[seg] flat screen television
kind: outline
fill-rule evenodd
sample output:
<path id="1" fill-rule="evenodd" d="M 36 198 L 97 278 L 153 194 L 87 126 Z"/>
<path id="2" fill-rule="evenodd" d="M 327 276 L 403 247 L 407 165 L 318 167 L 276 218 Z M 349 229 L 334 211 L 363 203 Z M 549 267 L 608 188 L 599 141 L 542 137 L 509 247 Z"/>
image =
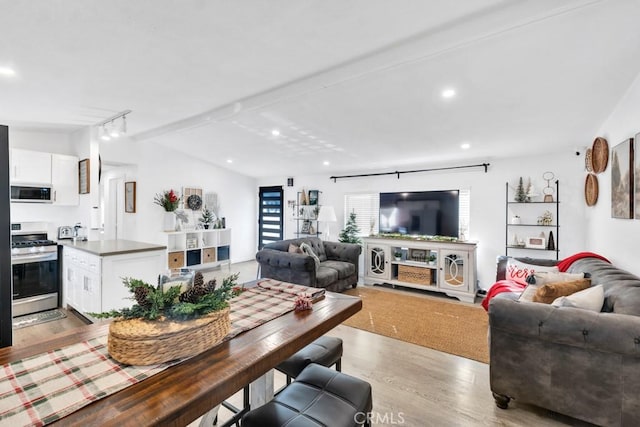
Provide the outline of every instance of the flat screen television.
<path id="1" fill-rule="evenodd" d="M 434 235 L 458 237 L 459 229 L 459 190 L 445 191 L 402 192 L 392 193 L 380 193 L 379 226 L 380 233 L 396 233 L 410 235 Z"/>

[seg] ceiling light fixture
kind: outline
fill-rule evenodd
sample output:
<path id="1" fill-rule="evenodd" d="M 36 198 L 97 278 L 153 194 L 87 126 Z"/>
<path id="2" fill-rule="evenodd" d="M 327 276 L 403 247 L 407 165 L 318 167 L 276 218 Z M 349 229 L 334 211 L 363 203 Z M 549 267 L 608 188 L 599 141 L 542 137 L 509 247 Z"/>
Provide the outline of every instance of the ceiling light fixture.
<path id="1" fill-rule="evenodd" d="M 132 112 L 129 110 L 125 110 L 103 121 L 96 124 L 99 128 L 99 135 L 101 140 L 108 141 L 113 138 L 117 138 L 126 134 L 127 130 L 126 115 Z"/>
<path id="2" fill-rule="evenodd" d="M 232 159 L 227 159 L 226 162 L 228 163 L 232 163 L 233 162 Z"/>
<path id="3" fill-rule="evenodd" d="M 271 132 L 272 135 L 277 137 L 278 136 L 280 135 L 280 131 L 277 129 L 273 129 Z"/>
<path id="4" fill-rule="evenodd" d="M 329 161 L 325 161 L 324 160 L 323 165 L 327 166 L 331 163 Z"/>
<path id="5" fill-rule="evenodd" d="M 111 138 L 109 133 L 106 127 L 106 125 L 102 125 L 99 129 L 100 137 L 103 141 L 109 141 Z"/>
<path id="6" fill-rule="evenodd" d="M 460 147 L 465 150 L 469 149 L 472 146 L 468 143 L 462 143 Z"/>
<path id="7" fill-rule="evenodd" d="M 441 96 L 446 99 L 453 98 L 456 94 L 456 93 L 455 89 L 449 88 L 442 90 Z"/>
<path id="8" fill-rule="evenodd" d="M 16 75 L 15 70 L 11 69 L 13 68 L 5 67 L 0 67 L 0 75 L 3 76 L 8 77 L 12 77 Z"/>

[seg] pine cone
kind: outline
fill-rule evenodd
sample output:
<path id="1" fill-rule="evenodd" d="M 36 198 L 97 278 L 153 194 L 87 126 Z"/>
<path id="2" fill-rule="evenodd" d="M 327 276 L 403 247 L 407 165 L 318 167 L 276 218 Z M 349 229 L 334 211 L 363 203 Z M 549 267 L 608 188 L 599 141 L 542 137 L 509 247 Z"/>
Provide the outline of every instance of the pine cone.
<path id="1" fill-rule="evenodd" d="M 209 280 L 205 286 L 206 292 L 209 293 L 213 293 L 215 290 L 217 285 L 216 280 L 217 279 L 211 279 L 213 280 Z"/>
<path id="2" fill-rule="evenodd" d="M 204 284 L 204 278 L 202 273 L 200 272 L 196 272 L 194 278 L 193 285 L 194 287 L 199 286 L 203 286 Z"/>
<path id="3" fill-rule="evenodd" d="M 197 303 L 199 298 L 207 293 L 205 287 L 201 285 L 197 286 L 194 285 L 186 291 L 182 293 L 179 297 L 179 302 Z"/>
<path id="4" fill-rule="evenodd" d="M 146 309 L 150 308 L 152 304 L 151 302 L 147 300 L 147 297 L 149 293 L 149 288 L 145 286 L 139 286 L 135 288 L 134 292 L 134 296 L 136 301 L 139 306 Z"/>

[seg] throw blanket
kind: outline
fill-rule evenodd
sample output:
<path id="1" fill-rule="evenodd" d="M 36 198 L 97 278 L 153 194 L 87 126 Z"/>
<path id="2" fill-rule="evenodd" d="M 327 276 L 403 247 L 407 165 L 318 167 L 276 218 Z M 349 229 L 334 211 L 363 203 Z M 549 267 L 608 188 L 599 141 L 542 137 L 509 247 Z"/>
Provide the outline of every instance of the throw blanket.
<path id="1" fill-rule="evenodd" d="M 490 288 L 485 297 L 481 303 L 482 307 L 488 312 L 489 302 L 494 296 L 504 292 L 522 292 L 526 286 L 512 280 L 506 279 L 497 282 Z"/>
<path id="2" fill-rule="evenodd" d="M 490 300 L 497 295 L 504 292 L 522 292 L 526 286 L 511 280 L 507 279 L 505 280 L 501 280 L 492 285 L 486 296 L 481 303 L 482 307 L 487 311 L 488 311 Z M 603 256 L 590 252 L 579 252 L 560 261 L 557 265 L 559 271 L 566 272 L 573 263 L 574 262 L 580 259 L 590 257 L 600 259 L 609 263 L 611 262 Z"/>
<path id="3" fill-rule="evenodd" d="M 600 259 L 610 264 L 610 261 L 604 257 L 595 253 L 591 252 L 579 252 L 560 261 L 557 265 L 561 272 L 566 272 L 571 265 L 576 261 L 580 259 L 590 257 Z"/>

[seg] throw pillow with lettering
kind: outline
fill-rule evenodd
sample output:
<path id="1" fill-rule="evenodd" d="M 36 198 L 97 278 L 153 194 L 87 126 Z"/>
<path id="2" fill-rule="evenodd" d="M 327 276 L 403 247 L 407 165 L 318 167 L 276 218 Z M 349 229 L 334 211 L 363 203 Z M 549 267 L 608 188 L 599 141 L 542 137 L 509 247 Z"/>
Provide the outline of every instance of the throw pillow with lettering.
<path id="1" fill-rule="evenodd" d="M 525 286 L 528 284 L 526 280 L 528 276 L 532 275 L 536 272 L 540 272 L 544 271 L 551 272 L 559 272 L 558 267 L 554 266 L 550 267 L 524 263 L 514 259 L 509 259 L 506 268 L 506 279 L 514 281 Z"/>

